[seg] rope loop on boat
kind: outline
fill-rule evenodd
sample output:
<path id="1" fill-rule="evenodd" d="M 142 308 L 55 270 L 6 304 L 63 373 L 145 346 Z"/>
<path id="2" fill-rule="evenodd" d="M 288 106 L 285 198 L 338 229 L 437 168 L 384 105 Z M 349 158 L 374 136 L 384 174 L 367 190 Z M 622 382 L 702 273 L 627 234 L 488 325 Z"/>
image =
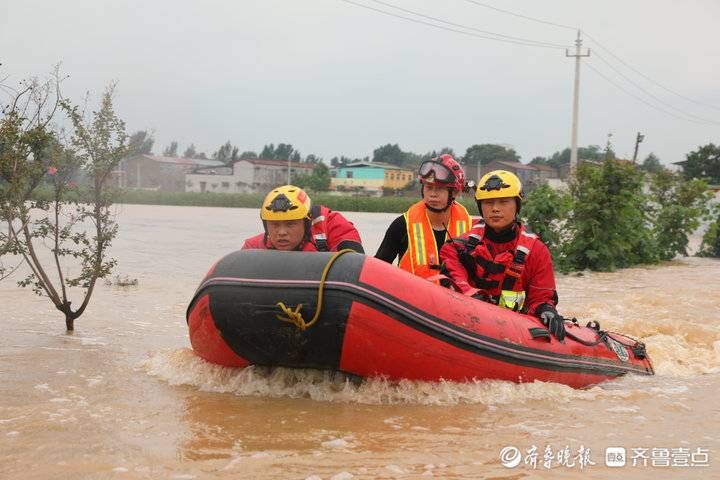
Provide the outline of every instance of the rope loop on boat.
<path id="1" fill-rule="evenodd" d="M 335 253 L 330 259 L 324 268 L 319 283 L 317 305 L 315 313 L 312 319 L 308 322 L 305 321 L 301 312 L 303 304 L 299 304 L 293 309 L 287 306 L 282 302 L 275 303 L 286 316 L 276 314 L 276 319 L 293 324 L 298 328 L 303 331 L 315 324 L 319 317 L 321 312 L 324 288 L 327 276 L 332 265 L 342 255 L 355 251 L 351 249 L 344 249 Z"/>

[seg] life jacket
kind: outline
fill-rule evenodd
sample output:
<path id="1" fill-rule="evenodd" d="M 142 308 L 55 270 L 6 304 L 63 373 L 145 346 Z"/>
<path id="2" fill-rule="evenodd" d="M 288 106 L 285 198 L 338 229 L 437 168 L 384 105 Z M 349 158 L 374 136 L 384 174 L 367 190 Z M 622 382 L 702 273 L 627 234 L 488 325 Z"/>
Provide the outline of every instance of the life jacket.
<path id="1" fill-rule="evenodd" d="M 306 237 L 299 251 L 314 252 L 325 252 L 329 251 L 327 239 L 327 217 L 331 210 L 323 205 L 316 205 L 311 206 L 310 215 L 309 227 L 306 231 Z M 266 249 L 272 249 L 272 245 L 270 244 L 266 234 L 263 242 Z"/>
<path id="2" fill-rule="evenodd" d="M 483 241 L 485 230 L 485 223 L 478 223 L 471 228 L 465 247 L 466 261 L 468 256 L 474 261 L 470 262 L 464 261 L 463 264 L 468 271 L 475 286 L 487 293 L 490 301 L 504 307 L 514 310 L 522 310 L 526 295 L 521 280 L 527 258 L 530 254 L 538 236 L 530 232 L 521 224 L 519 225 L 516 240 L 515 252 L 507 251 L 494 255 Z"/>
<path id="3" fill-rule="evenodd" d="M 311 207 L 310 214 L 311 218 L 310 235 L 312 242 L 306 242 L 303 246 L 303 251 L 313 251 L 325 252 L 329 251 L 327 239 L 327 216 L 331 210 L 324 206 L 316 204 Z M 310 246 L 315 248 L 310 250 L 306 248 Z"/>
<path id="4" fill-rule="evenodd" d="M 410 207 L 404 215 L 407 228 L 408 248 L 399 261 L 399 267 L 407 271 L 424 278 L 436 276 L 440 273 L 439 248 L 436 242 L 432 227 L 427 216 L 427 210 L 424 201 L 419 201 Z M 460 236 L 467 232 L 470 227 L 471 219 L 465 207 L 453 201 L 450 207 L 450 219 L 447 226 L 446 237 L 455 238 Z"/>

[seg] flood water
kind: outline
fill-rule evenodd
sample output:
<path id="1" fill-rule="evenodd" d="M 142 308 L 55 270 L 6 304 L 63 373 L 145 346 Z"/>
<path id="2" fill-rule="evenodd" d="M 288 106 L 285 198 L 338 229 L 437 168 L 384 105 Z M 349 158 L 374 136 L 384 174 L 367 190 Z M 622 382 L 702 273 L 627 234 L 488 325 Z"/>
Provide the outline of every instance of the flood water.
<path id="1" fill-rule="evenodd" d="M 72 335 L 64 333 L 64 320 L 47 300 L 15 285 L 18 275 L 0 282 L 0 479 L 193 479 L 216 478 L 322 479 L 385 478 L 654 478 L 720 478 L 720 261 L 685 257 L 659 266 L 558 278 L 561 312 L 646 341 L 657 375 L 653 377 L 627 377 L 581 391 L 557 384 L 518 384 L 482 381 L 464 384 L 369 381 L 358 384 L 322 372 L 223 368 L 198 360 L 190 350 L 184 312 L 195 288 L 211 264 L 260 228 L 257 210 L 123 205 L 118 207 L 120 232 L 112 250 L 120 276 L 138 280 L 138 286 L 100 285 Z M 373 254 L 394 214 L 347 213 L 358 227 L 369 252 Z M 625 456 L 620 458 L 606 448 L 625 448 Z"/>

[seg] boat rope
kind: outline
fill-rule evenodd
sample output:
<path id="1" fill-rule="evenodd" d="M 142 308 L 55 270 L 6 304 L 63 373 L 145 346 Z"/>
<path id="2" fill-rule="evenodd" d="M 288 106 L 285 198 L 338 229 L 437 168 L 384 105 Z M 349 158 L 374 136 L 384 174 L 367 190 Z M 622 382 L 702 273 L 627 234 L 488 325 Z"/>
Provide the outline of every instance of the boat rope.
<path id="1" fill-rule="evenodd" d="M 312 319 L 308 322 L 305 321 L 301 312 L 303 304 L 299 304 L 293 309 L 287 306 L 282 302 L 275 303 L 283 312 L 286 316 L 276 314 L 276 318 L 282 321 L 288 322 L 293 324 L 301 330 L 305 330 L 313 325 L 318 319 L 321 313 L 323 293 L 326 279 L 330 269 L 334 262 L 345 253 L 356 252 L 351 249 L 344 249 L 335 253 L 330 259 L 324 268 L 320 279 L 318 291 L 316 311 Z"/>

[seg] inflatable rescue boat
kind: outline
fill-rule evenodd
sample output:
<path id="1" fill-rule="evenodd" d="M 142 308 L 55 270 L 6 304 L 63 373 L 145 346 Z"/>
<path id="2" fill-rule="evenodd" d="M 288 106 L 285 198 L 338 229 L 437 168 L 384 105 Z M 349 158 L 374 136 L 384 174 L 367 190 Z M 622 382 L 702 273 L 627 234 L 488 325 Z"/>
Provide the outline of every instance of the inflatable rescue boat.
<path id="1" fill-rule="evenodd" d="M 567 338 L 561 342 L 552 336 L 537 318 L 513 312 L 436 285 L 375 258 L 355 253 L 313 253 L 243 250 L 229 254 L 216 263 L 199 286 L 187 310 L 187 319 L 191 344 L 197 355 L 212 363 L 233 367 L 256 365 L 333 370 L 360 377 L 382 376 L 393 379 L 466 381 L 476 379 L 498 379 L 522 382 L 542 381 L 564 383 L 577 389 L 630 373 L 652 376 L 653 368 L 642 343 L 623 335 L 566 321 Z"/>

